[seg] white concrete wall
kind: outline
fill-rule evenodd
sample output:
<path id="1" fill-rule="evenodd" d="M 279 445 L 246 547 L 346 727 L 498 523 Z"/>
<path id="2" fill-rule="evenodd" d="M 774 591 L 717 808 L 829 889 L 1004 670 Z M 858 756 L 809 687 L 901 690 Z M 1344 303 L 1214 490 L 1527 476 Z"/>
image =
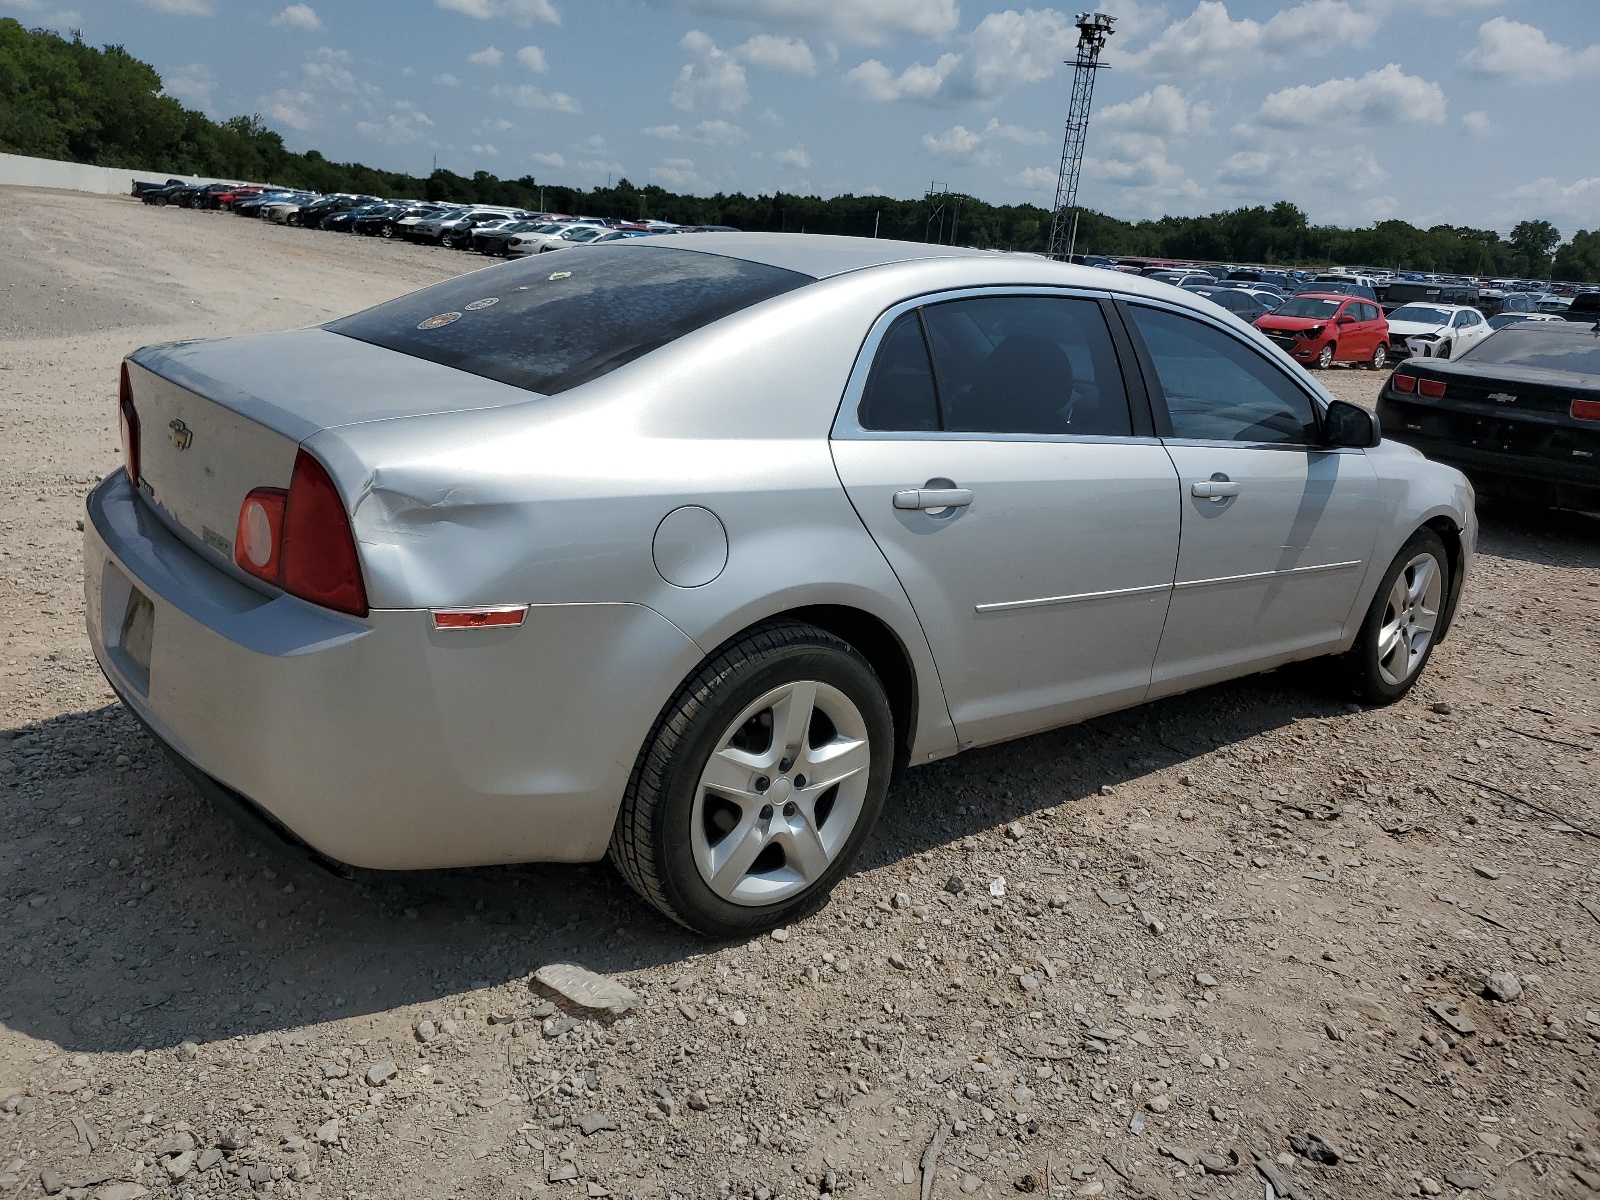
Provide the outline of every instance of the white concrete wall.
<path id="1" fill-rule="evenodd" d="M 196 183 L 225 182 L 209 178 L 101 167 L 0 153 L 0 185 L 7 185 L 82 191 L 109 194 L 131 194 L 133 181 L 164 182 L 170 177 Z"/>

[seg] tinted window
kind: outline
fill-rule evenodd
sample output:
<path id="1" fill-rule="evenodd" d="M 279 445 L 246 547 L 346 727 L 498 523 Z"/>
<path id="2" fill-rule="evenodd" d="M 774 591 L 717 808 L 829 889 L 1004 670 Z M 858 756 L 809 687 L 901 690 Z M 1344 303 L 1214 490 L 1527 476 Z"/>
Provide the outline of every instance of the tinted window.
<path id="1" fill-rule="evenodd" d="M 1477 362 L 1493 362 L 1600 376 L 1600 339 L 1586 323 L 1518 322 L 1479 342 L 1461 357 Z"/>
<path id="2" fill-rule="evenodd" d="M 939 429 L 938 407 L 932 371 L 918 313 L 912 312 L 902 316 L 895 321 L 881 343 L 859 409 L 859 422 L 864 429 L 890 431 L 930 431 Z"/>
<path id="3" fill-rule="evenodd" d="M 1170 417 L 1173 438 L 1260 443 L 1308 443 L 1316 440 L 1315 418 L 1310 400 L 1260 354 L 1218 330 L 1190 318 L 1133 305 L 1129 309 L 1152 357 Z"/>
<path id="4" fill-rule="evenodd" d="M 539 256 L 454 278 L 326 325 L 329 331 L 540 393 L 554 394 L 587 382 L 725 316 L 814 281 L 810 276 L 738 259 L 643 244 L 592 247 L 579 253 Z"/>
<path id="5" fill-rule="evenodd" d="M 1289 317 L 1324 319 L 1332 318 L 1340 306 L 1340 301 L 1329 299 L 1317 299 L 1306 297 L 1290 298 L 1277 308 L 1274 315 Z"/>
<path id="6" fill-rule="evenodd" d="M 1127 436 L 1133 431 L 1117 358 L 1100 308 L 1095 301 L 1041 296 L 975 298 L 932 305 L 923 310 L 933 355 L 945 428 L 952 431 L 1065 435 Z"/>

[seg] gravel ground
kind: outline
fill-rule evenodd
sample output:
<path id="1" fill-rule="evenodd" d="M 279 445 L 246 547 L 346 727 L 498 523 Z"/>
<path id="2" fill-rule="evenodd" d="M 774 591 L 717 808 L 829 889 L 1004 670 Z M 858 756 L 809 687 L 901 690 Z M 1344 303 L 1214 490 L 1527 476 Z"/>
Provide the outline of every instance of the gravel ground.
<path id="1" fill-rule="evenodd" d="M 732 945 L 700 943 L 646 911 L 604 864 L 336 878 L 261 849 L 198 798 L 114 701 L 91 660 L 81 625 L 79 520 L 83 493 L 117 464 L 113 385 L 119 356 L 143 342 L 307 324 L 479 264 L 467 256 L 88 196 L 7 189 L 0 233 L 0 806 L 0 1196 L 370 1198 L 684 1196 L 752 1197 L 1012 1195 L 1165 1197 L 1584 1196 L 1600 1190 L 1599 685 L 1600 521 L 1568 514 L 1486 507 L 1480 560 L 1456 628 L 1409 699 L 1383 711 L 1348 706 L 1308 669 L 1263 675 L 915 770 L 894 790 L 879 838 L 819 916 L 769 937 Z M 602 972 L 635 994 L 622 1014 L 581 1008 L 531 976 L 560 961 Z M 1338 393 L 1370 403 L 1379 376 L 1339 369 L 1325 377 Z"/>

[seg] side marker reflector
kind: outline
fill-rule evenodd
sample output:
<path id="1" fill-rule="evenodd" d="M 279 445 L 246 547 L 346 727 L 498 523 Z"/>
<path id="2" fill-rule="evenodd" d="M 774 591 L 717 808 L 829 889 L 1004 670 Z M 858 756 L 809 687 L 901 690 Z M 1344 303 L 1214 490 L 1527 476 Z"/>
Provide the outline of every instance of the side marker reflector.
<path id="1" fill-rule="evenodd" d="M 432 610 L 433 626 L 438 630 L 472 629 L 494 627 L 516 627 L 523 624 L 527 610 L 527 605 L 512 605 L 480 608 Z"/>

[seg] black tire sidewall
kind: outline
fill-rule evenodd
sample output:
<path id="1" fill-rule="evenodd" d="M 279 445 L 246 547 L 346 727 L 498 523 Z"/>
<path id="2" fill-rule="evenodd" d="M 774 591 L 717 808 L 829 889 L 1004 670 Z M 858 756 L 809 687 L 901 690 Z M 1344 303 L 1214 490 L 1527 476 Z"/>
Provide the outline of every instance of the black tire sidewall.
<path id="1" fill-rule="evenodd" d="M 1438 624 L 1421 661 L 1408 678 L 1397 686 L 1384 680 L 1379 669 L 1378 638 L 1382 628 L 1389 593 L 1402 570 L 1419 553 L 1428 552 L 1434 556 L 1441 574 L 1441 616 L 1452 586 L 1450 560 L 1442 539 L 1430 529 L 1420 529 L 1404 544 L 1384 574 L 1370 605 L 1354 650 L 1353 663 L 1356 689 L 1363 698 L 1373 703 L 1391 703 L 1404 697 L 1425 672 L 1438 641 Z"/>
<path id="2" fill-rule="evenodd" d="M 651 849 L 666 898 L 683 923 L 712 936 L 740 936 L 780 926 L 818 907 L 853 861 L 875 825 L 886 796 L 893 755 L 893 722 L 883 687 L 870 667 L 847 651 L 820 644 L 786 647 L 756 662 L 741 664 L 720 679 L 703 705 L 698 705 L 684 734 L 672 752 L 655 805 Z M 690 837 L 693 803 L 701 774 L 718 741 L 741 710 L 775 687 L 805 678 L 835 686 L 852 701 L 865 719 L 871 744 L 871 766 L 867 794 L 851 836 L 821 880 L 790 900 L 770 906 L 746 907 L 723 900 L 703 881 L 694 860 Z"/>

